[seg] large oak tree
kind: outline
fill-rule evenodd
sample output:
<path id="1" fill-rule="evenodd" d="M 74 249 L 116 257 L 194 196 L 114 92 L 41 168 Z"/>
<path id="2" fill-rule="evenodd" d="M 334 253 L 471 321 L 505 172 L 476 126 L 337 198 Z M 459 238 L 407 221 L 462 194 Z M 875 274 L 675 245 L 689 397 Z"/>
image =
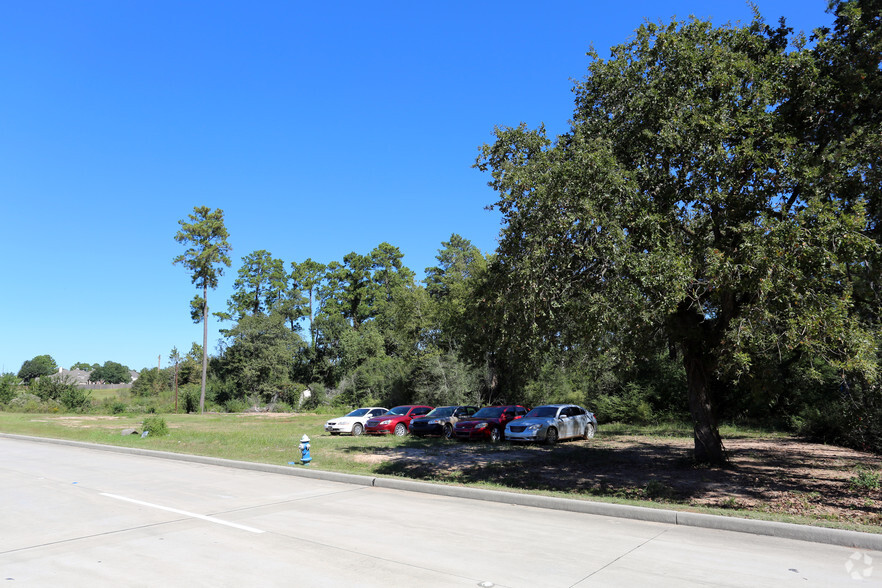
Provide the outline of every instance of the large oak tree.
<path id="1" fill-rule="evenodd" d="M 816 55 L 800 44 L 790 46 L 787 28 L 770 29 L 757 15 L 750 24 L 717 26 L 701 20 L 642 25 L 631 41 L 613 48 L 608 60 L 592 52 L 587 77 L 575 85 L 575 110 L 570 131 L 551 141 L 543 129 L 497 128 L 495 144 L 484 146 L 476 166 L 491 173 L 504 223 L 492 277 L 503 312 L 502 344 L 519 348 L 603 353 L 605 348 L 633 349 L 652 344 L 668 345 L 682 357 L 694 427 L 695 459 L 705 463 L 723 463 L 727 458 L 714 416 L 714 400 L 723 384 L 752 373 L 758 357 L 783 360 L 796 354 L 810 354 L 844 371 L 873 371 L 872 342 L 854 316 L 849 267 L 860 266 L 876 245 L 866 236 L 867 216 L 863 198 L 831 198 L 829 177 L 820 183 L 815 151 L 804 140 L 805 128 L 786 113 L 800 76 L 817 74 Z"/>

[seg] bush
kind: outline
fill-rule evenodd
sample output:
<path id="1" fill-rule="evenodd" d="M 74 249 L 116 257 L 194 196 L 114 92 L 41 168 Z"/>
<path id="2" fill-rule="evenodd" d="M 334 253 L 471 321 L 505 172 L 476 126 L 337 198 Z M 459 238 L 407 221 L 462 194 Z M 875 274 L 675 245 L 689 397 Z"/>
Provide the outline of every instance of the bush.
<path id="1" fill-rule="evenodd" d="M 91 397 L 91 391 L 79 388 L 72 385 L 65 388 L 61 393 L 58 399 L 67 410 L 81 411 L 90 405 Z"/>
<path id="2" fill-rule="evenodd" d="M 248 409 L 248 404 L 241 399 L 234 398 L 226 401 L 223 405 L 224 411 L 228 413 L 238 413 L 243 412 Z"/>
<path id="3" fill-rule="evenodd" d="M 142 426 L 143 431 L 147 432 L 151 436 L 166 436 L 169 432 L 168 427 L 164 419 L 158 416 L 149 416 L 144 419 Z"/>
<path id="4" fill-rule="evenodd" d="M 290 413 L 295 411 L 292 406 L 285 402 L 278 402 L 272 407 L 272 412 L 279 413 Z"/>
<path id="5" fill-rule="evenodd" d="M 181 408 L 187 413 L 196 413 L 199 409 L 199 403 L 201 392 L 201 387 L 194 385 L 188 385 L 179 389 L 179 400 Z"/>
<path id="6" fill-rule="evenodd" d="M 104 411 L 113 414 L 121 414 L 127 411 L 127 405 L 119 399 L 105 398 L 102 402 L 101 406 Z"/>
<path id="7" fill-rule="evenodd" d="M 645 392 L 636 384 L 628 384 L 620 395 L 602 395 L 597 398 L 592 409 L 595 413 L 600 423 L 619 422 L 633 424 L 647 424 L 653 420 L 653 413 L 652 408 L 646 398 Z"/>
<path id="8" fill-rule="evenodd" d="M 14 412 L 29 413 L 52 412 L 58 412 L 59 406 L 56 401 L 51 401 L 42 402 L 38 396 L 28 393 L 23 393 L 12 399 L 8 405 L 8 410 Z"/>
<path id="9" fill-rule="evenodd" d="M 16 395 L 18 385 L 20 381 L 14 374 L 8 373 L 0 375 L 0 404 L 8 404 Z"/>
<path id="10" fill-rule="evenodd" d="M 56 376 L 41 377 L 30 386 L 30 392 L 39 397 L 42 401 L 53 400 L 59 401 L 63 394 L 71 394 L 71 390 L 76 390 L 77 388 L 74 380 L 67 376 L 62 377 Z"/>
<path id="11" fill-rule="evenodd" d="M 871 470 L 859 466 L 855 469 L 856 475 L 850 479 L 850 485 L 853 490 L 862 491 L 871 491 L 879 489 L 880 485 L 880 474 Z"/>

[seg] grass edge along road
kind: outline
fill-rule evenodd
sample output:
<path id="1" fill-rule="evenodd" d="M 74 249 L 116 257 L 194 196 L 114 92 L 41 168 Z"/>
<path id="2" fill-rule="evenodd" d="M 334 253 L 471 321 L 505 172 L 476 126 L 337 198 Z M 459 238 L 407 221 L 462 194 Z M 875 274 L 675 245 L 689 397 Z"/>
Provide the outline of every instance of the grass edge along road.
<path id="1" fill-rule="evenodd" d="M 734 471 L 693 468 L 687 458 L 692 431 L 683 422 L 648 426 L 604 425 L 594 440 L 563 443 L 551 448 L 540 445 L 462 443 L 435 438 L 329 436 L 322 428 L 327 419 L 337 414 L 290 413 L 208 413 L 204 415 L 120 415 L 0 413 L 0 432 L 188 454 L 278 465 L 299 462 L 299 439 L 304 433 L 311 438 L 313 469 L 372 476 L 398 476 L 423 481 L 712 514 L 802 524 L 882 534 L 882 492 L 878 487 L 855 485 L 855 480 L 878 480 L 882 462 L 878 456 L 850 452 L 851 460 L 817 458 L 844 480 L 831 492 L 797 486 L 817 476 L 800 475 L 788 464 L 757 447 L 778 443 L 794 454 L 794 461 L 806 461 L 801 449 L 829 448 L 800 442 L 775 432 L 726 426 L 720 430 L 729 445 L 744 445 L 737 451 L 754 461 L 737 466 L 737 482 L 733 482 Z M 146 416 L 159 416 L 167 422 L 170 434 L 159 437 L 120 434 L 124 429 L 140 430 Z M 825 504 L 826 494 L 849 495 L 852 512 L 867 511 L 867 517 L 834 511 Z M 680 481 L 691 477 L 698 486 L 716 488 L 718 497 L 709 501 L 704 492 L 683 492 Z M 756 488 L 725 489 L 718 479 Z M 753 467 L 766 481 L 753 481 Z M 791 488 L 788 492 L 772 492 L 771 486 Z M 675 482 L 658 475 L 666 472 L 677 477 Z M 762 496 L 780 495 L 778 501 L 762 500 Z M 768 483 L 780 479 L 781 484 Z"/>

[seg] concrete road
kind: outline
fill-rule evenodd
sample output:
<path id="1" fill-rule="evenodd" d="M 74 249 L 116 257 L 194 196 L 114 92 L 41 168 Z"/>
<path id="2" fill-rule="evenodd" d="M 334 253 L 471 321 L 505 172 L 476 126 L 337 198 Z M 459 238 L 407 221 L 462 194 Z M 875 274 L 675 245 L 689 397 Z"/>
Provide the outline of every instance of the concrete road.
<path id="1" fill-rule="evenodd" d="M 445 586 L 568 587 L 609 586 L 831 586 L 882 585 L 882 553 L 777 538 L 407 492 L 104 451 L 0 438 L 0 581 L 6 586 Z"/>

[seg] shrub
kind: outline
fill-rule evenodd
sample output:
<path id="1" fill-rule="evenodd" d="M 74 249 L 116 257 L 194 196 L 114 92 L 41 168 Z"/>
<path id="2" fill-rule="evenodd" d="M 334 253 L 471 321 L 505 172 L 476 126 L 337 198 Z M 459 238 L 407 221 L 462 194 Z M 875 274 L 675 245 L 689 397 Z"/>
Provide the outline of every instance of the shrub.
<path id="1" fill-rule="evenodd" d="M 224 411 L 228 413 L 237 413 L 244 412 L 248 407 L 247 403 L 242 400 L 243 399 L 234 398 L 226 401 L 223 405 Z"/>
<path id="2" fill-rule="evenodd" d="M 16 389 L 20 381 L 14 374 L 8 373 L 0 375 L 0 404 L 8 404 L 16 395 L 17 391 Z"/>
<path id="3" fill-rule="evenodd" d="M 79 388 L 75 386 L 71 385 L 62 390 L 58 399 L 65 408 L 69 410 L 81 411 L 90 405 L 91 395 L 91 391 Z"/>
<path id="4" fill-rule="evenodd" d="M 35 413 L 47 411 L 47 404 L 41 402 L 40 398 L 33 394 L 27 393 L 23 393 L 14 398 L 9 402 L 8 407 L 9 410 L 14 412 L 31 413 Z"/>
<path id="5" fill-rule="evenodd" d="M 200 386 L 188 385 L 179 389 L 179 397 L 180 405 L 185 413 L 196 413 L 199 409 L 199 402 L 201 391 Z"/>
<path id="6" fill-rule="evenodd" d="M 60 400 L 63 394 L 71 394 L 71 390 L 76 390 L 77 388 L 73 379 L 68 376 L 58 377 L 60 376 L 41 377 L 30 386 L 30 391 L 44 401 L 49 400 Z"/>
<path id="7" fill-rule="evenodd" d="M 144 419 L 142 426 L 144 432 L 148 432 L 150 436 L 163 436 L 169 433 L 168 427 L 164 419 L 158 416 L 149 416 Z"/>
<path id="8" fill-rule="evenodd" d="M 850 485 L 853 490 L 857 490 L 870 491 L 879 489 L 880 485 L 880 474 L 870 470 L 859 465 L 855 470 L 856 475 L 850 479 Z"/>
<path id="9" fill-rule="evenodd" d="M 113 414 L 121 414 L 127 411 L 127 405 L 119 399 L 105 398 L 102 402 L 102 407 L 104 411 Z"/>

